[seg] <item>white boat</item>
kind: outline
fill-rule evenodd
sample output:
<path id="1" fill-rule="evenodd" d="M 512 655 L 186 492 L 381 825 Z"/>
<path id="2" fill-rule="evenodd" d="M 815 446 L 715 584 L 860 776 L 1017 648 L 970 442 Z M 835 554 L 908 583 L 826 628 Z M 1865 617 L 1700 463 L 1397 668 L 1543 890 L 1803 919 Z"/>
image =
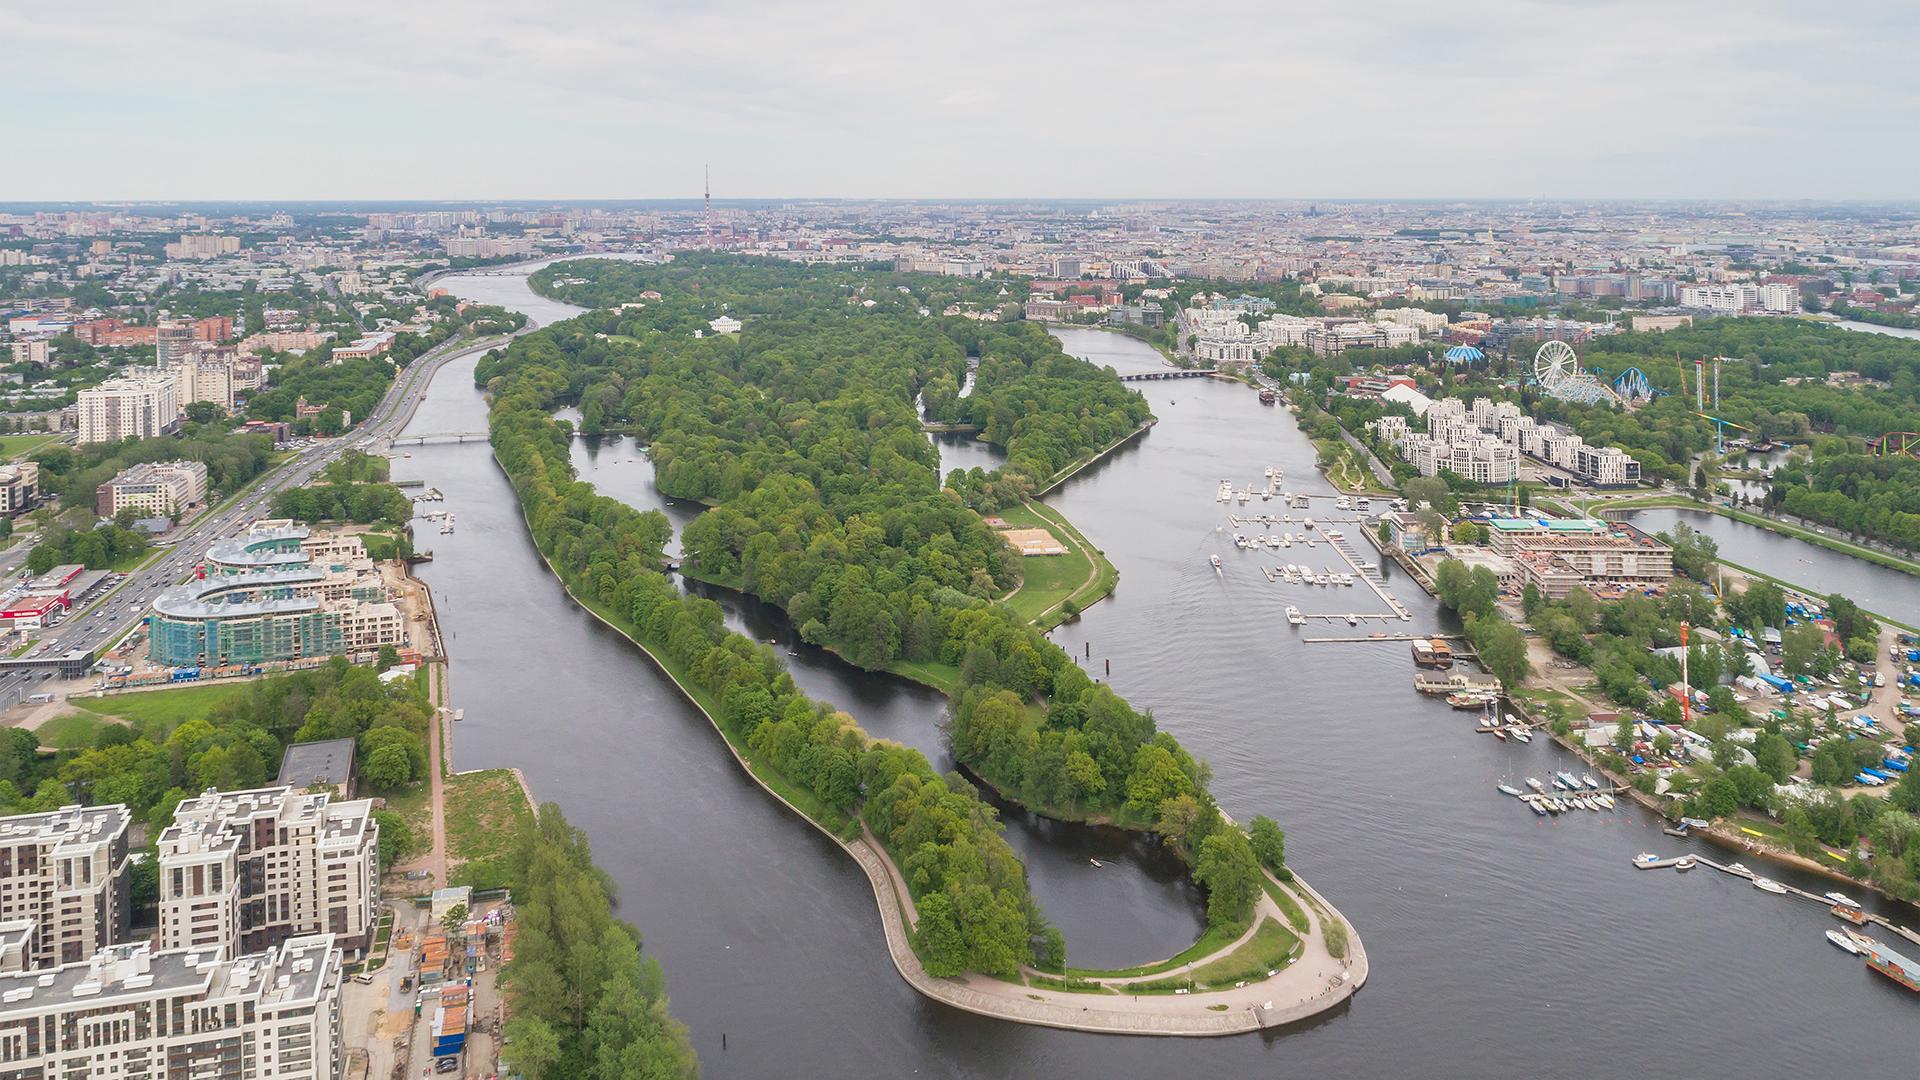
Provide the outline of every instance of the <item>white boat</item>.
<path id="1" fill-rule="evenodd" d="M 1090 865 L 1095 868 L 1100 868 L 1103 864 L 1096 858 L 1090 858 L 1089 861 Z"/>
<path id="2" fill-rule="evenodd" d="M 1697 863 L 1697 858 L 1693 855 L 1689 854 L 1682 856 L 1675 861 L 1673 868 L 1678 872 L 1684 873 L 1694 868 Z"/>
<path id="3" fill-rule="evenodd" d="M 1346 617 L 1347 625 L 1354 626 L 1358 625 L 1358 618 L 1355 614 L 1349 613 Z"/>
<path id="4" fill-rule="evenodd" d="M 1218 554 L 1209 556 L 1212 567 L 1217 573 L 1222 572 L 1222 563 Z"/>
<path id="5" fill-rule="evenodd" d="M 1581 781 L 1587 788 L 1597 790 L 1601 785 L 1589 774 L 1582 774 Z"/>
<path id="6" fill-rule="evenodd" d="M 1530 742 L 1532 736 L 1530 732 L 1526 727 L 1517 725 L 1511 725 L 1506 729 L 1511 738 L 1523 743 Z"/>
<path id="7" fill-rule="evenodd" d="M 1289 624 L 1297 626 L 1305 624 L 1306 618 L 1296 606 L 1289 605 L 1286 609 L 1286 617 Z"/>
<path id="8" fill-rule="evenodd" d="M 1310 530 L 1315 528 L 1315 522 L 1310 516 L 1304 519 L 1303 523 L 1306 528 Z"/>
<path id="9" fill-rule="evenodd" d="M 1548 816 L 1548 811 L 1538 800 L 1528 800 L 1527 804 L 1538 816 Z"/>
<path id="10" fill-rule="evenodd" d="M 1727 871 L 1736 875 L 1751 878 L 1753 873 L 1741 863 L 1737 862 L 1726 865 Z"/>
<path id="11" fill-rule="evenodd" d="M 1616 805 L 1615 797 L 1610 794 L 1601 794 L 1596 797 L 1604 808 L 1608 810 L 1613 810 Z"/>
<path id="12" fill-rule="evenodd" d="M 1536 778 L 1529 777 L 1525 781 L 1527 786 L 1537 792 L 1543 792 L 1546 790 L 1544 785 Z"/>
<path id="13" fill-rule="evenodd" d="M 1838 930 L 1828 929 L 1825 933 L 1826 938 L 1837 947 L 1855 956 L 1861 955 L 1866 951 L 1845 934 Z"/>
<path id="14" fill-rule="evenodd" d="M 1641 852 L 1632 859 L 1636 868 L 1645 869 L 1654 868 L 1662 862 L 1659 856 L 1646 852 Z"/>
<path id="15" fill-rule="evenodd" d="M 1825 898 L 1834 904 L 1859 910 L 1863 905 L 1853 899 L 1837 891 L 1832 891 L 1824 894 Z"/>
<path id="16" fill-rule="evenodd" d="M 1786 886 L 1769 878 L 1761 877 L 1755 877 L 1752 884 L 1755 888 L 1769 893 L 1783 895 L 1787 892 Z"/>
<path id="17" fill-rule="evenodd" d="M 1522 792 L 1518 789 L 1504 783 L 1502 783 L 1496 786 L 1500 792 L 1507 795 L 1515 797 L 1522 797 Z"/>

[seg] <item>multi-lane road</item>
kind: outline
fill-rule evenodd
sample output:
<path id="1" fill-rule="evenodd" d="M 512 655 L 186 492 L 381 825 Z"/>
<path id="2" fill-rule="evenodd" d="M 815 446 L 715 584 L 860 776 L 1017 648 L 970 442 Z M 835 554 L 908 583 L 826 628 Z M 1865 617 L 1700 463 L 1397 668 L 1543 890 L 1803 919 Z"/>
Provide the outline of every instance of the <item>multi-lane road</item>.
<path id="1" fill-rule="evenodd" d="M 162 554 L 117 584 L 106 597 L 74 613 L 42 636 L 30 659 L 0 660 L 0 709 L 22 701 L 36 684 L 59 675 L 81 675 L 106 645 L 116 641 L 144 617 L 159 592 L 186 579 L 198 566 L 211 543 L 243 533 L 250 523 L 265 515 L 275 493 L 306 484 L 328 464 L 352 449 L 377 452 L 405 426 L 438 368 L 450 360 L 501 345 L 508 335 L 481 340 L 449 343 L 428 352 L 403 369 L 370 417 L 355 429 L 337 438 L 316 440 L 257 479 L 243 491 L 183 526 L 161 544 Z M 0 562 L 0 575 L 15 569 L 29 545 L 23 544 L 10 562 Z"/>

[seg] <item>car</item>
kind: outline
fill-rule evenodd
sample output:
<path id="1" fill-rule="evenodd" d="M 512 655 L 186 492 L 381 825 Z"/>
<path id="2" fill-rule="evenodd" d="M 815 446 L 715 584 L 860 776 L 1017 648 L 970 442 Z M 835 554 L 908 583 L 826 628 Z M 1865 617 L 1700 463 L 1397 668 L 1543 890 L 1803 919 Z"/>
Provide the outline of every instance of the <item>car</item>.
<path id="1" fill-rule="evenodd" d="M 454 1057 L 437 1058 L 433 1067 L 436 1074 L 444 1074 L 456 1072 L 460 1069 L 459 1059 Z"/>

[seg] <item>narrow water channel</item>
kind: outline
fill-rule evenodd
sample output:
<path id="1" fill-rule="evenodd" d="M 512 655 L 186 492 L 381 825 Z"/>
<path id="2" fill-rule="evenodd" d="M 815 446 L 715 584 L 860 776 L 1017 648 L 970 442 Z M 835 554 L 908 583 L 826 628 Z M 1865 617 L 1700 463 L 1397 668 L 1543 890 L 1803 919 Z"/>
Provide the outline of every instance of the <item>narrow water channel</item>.
<path id="1" fill-rule="evenodd" d="M 1743 1078 L 1911 1070 L 1903 1038 L 1920 1004 L 1825 943 L 1826 913 L 1711 873 L 1636 872 L 1632 854 L 1686 850 L 1641 810 L 1538 820 L 1492 786 L 1578 764 L 1542 741 L 1518 747 L 1470 734 L 1471 720 L 1412 693 L 1404 644 L 1306 644 L 1281 615 L 1288 603 L 1313 613 L 1362 604 L 1326 590 L 1268 584 L 1259 561 L 1298 562 L 1308 553 L 1239 553 L 1213 490 L 1281 465 L 1290 485 L 1323 492 L 1308 443 L 1288 416 L 1234 385 L 1194 380 L 1143 384 L 1161 424 L 1048 499 L 1106 551 L 1122 573 L 1118 592 L 1054 636 L 1213 766 L 1221 804 L 1239 817 L 1268 812 L 1287 828 L 1290 861 L 1349 916 L 1369 946 L 1374 978 L 1348 1007 L 1294 1030 L 1222 1040 L 1123 1039 L 1028 1028 L 971 1017 L 921 1000 L 891 970 L 867 881 L 839 851 L 770 801 L 740 773 L 708 726 L 636 651 L 571 605 L 532 549 L 509 488 L 482 445 L 416 447 L 394 469 L 446 491 L 458 531 L 420 536 L 437 558 L 424 569 L 448 626 L 453 700 L 468 716 L 456 734 L 457 767 L 522 766 L 539 797 L 561 802 L 620 888 L 621 908 L 666 967 L 675 1013 L 690 1026 L 709 1076 L 1119 1077 L 1173 1073 L 1476 1077 L 1596 1070 Z M 1072 961 L 1138 933 L 1166 933 L 1194 914 L 1181 884 L 1156 880 L 1146 852 L 1112 874 L 1086 866 L 1083 835 L 1015 820 L 1008 825 L 1051 916 L 1066 929 Z M 802 686 L 852 711 L 869 730 L 920 746 L 938 759 L 938 696 L 798 648 L 791 660 Z M 469 362 L 444 368 L 412 430 L 470 430 L 485 423 Z M 639 506 L 653 496 L 630 441 L 575 446 L 585 475 Z M 1160 362 L 1143 344 L 1094 331 L 1063 331 L 1069 351 L 1127 370 Z M 555 316 L 517 277 L 443 278 L 456 294 Z M 790 640 L 779 614 L 738 596 L 721 598 L 735 624 L 763 639 Z M 1424 595 L 1394 580 L 1420 631 L 1440 628 L 1441 615 Z M 1137 925 L 1105 939 L 1098 927 L 1123 916 Z M 1818 891 L 1830 886 L 1781 870 L 1774 875 Z"/>

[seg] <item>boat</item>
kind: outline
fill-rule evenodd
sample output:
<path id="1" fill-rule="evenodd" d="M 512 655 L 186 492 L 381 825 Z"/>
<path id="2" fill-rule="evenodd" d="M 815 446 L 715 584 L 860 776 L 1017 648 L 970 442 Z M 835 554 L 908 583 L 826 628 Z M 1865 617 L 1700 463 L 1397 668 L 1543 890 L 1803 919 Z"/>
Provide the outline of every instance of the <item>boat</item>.
<path id="1" fill-rule="evenodd" d="M 1786 886 L 1769 878 L 1761 877 L 1753 877 L 1752 882 L 1754 887 L 1762 891 L 1778 895 L 1785 895 L 1787 890 Z"/>
<path id="2" fill-rule="evenodd" d="M 1581 779 L 1582 784 L 1589 789 L 1598 790 L 1600 786 L 1598 782 L 1589 774 L 1582 774 Z"/>
<path id="3" fill-rule="evenodd" d="M 1674 868 L 1677 872 L 1684 873 L 1689 871 L 1697 865 L 1697 858 L 1691 854 L 1684 855 L 1675 861 Z"/>
<path id="4" fill-rule="evenodd" d="M 1478 711 L 1484 709 L 1492 700 L 1491 696 L 1471 691 L 1459 691 L 1446 695 L 1445 701 L 1454 709 L 1464 711 L 1469 710 Z"/>
<path id="5" fill-rule="evenodd" d="M 1349 613 L 1346 617 L 1347 625 L 1354 626 L 1358 625 L 1358 618 L 1356 615 Z"/>
<path id="6" fill-rule="evenodd" d="M 1222 561 L 1218 555 L 1213 555 L 1209 556 L 1212 567 L 1218 572 L 1222 572 Z"/>
<path id="7" fill-rule="evenodd" d="M 1306 528 L 1310 530 L 1315 528 L 1315 522 L 1310 516 L 1304 519 L 1303 523 Z"/>
<path id="8" fill-rule="evenodd" d="M 1869 921 L 1869 917 L 1861 908 L 1835 904 L 1830 908 L 1830 912 L 1843 920 L 1856 925 L 1864 925 Z"/>
<path id="9" fill-rule="evenodd" d="M 1509 725 L 1506 730 L 1513 739 L 1523 743 L 1529 743 L 1532 737 L 1530 731 L 1526 727 L 1518 725 Z"/>
<path id="10" fill-rule="evenodd" d="M 1920 991 L 1920 965 L 1880 943 L 1874 942 L 1865 947 L 1865 960 L 1868 967 L 1910 990 Z"/>
<path id="11" fill-rule="evenodd" d="M 1660 857 L 1652 853 L 1642 852 L 1633 857 L 1633 865 L 1640 869 L 1653 869 L 1662 863 Z"/>
<path id="12" fill-rule="evenodd" d="M 1606 810 L 1613 810 L 1616 805 L 1614 795 L 1604 793 L 1594 796 Z"/>
<path id="13" fill-rule="evenodd" d="M 1690 835 L 1690 829 L 1683 823 L 1679 825 L 1667 826 L 1662 829 L 1663 833 L 1669 836 L 1680 838 L 1685 838 Z"/>
<path id="14" fill-rule="evenodd" d="M 1535 791 L 1544 793 L 1545 789 L 1544 785 L 1536 778 L 1528 777 L 1525 781 L 1527 786 Z"/>
<path id="15" fill-rule="evenodd" d="M 1753 878 L 1752 872 L 1741 863 L 1736 862 L 1727 865 L 1726 870 L 1738 876 Z"/>
<path id="16" fill-rule="evenodd" d="M 1560 781 L 1567 790 L 1574 791 L 1580 790 L 1581 785 L 1570 773 L 1563 771 L 1559 771 L 1554 774 L 1556 780 Z"/>
<path id="17" fill-rule="evenodd" d="M 1089 861 L 1090 865 L 1095 868 L 1101 868 L 1103 864 L 1096 858 L 1090 858 Z"/>
<path id="18" fill-rule="evenodd" d="M 1831 891 L 1824 894 L 1824 898 L 1830 901 L 1835 905 L 1849 908 L 1858 909 L 1862 907 L 1860 903 L 1837 891 Z"/>
<path id="19" fill-rule="evenodd" d="M 1502 783 L 1496 786 L 1500 792 L 1507 795 L 1515 797 L 1523 797 L 1522 791 L 1507 784 Z"/>
<path id="20" fill-rule="evenodd" d="M 1855 956 L 1862 955 L 1867 951 L 1856 943 L 1847 935 L 1838 930 L 1830 929 L 1825 932 L 1826 938 L 1835 946 Z"/>
<path id="21" fill-rule="evenodd" d="M 1496 726 L 1489 729 L 1497 740 L 1506 741 L 1508 737 L 1506 730 L 1504 728 Z"/>
<path id="22" fill-rule="evenodd" d="M 1296 606 L 1289 605 L 1286 610 L 1286 618 L 1289 623 L 1296 626 L 1305 624 L 1306 618 Z"/>
<path id="23" fill-rule="evenodd" d="M 1264 388 L 1259 391 L 1258 398 L 1259 402 L 1264 405 L 1272 405 L 1276 403 L 1277 399 L 1277 395 L 1273 390 Z"/>
<path id="24" fill-rule="evenodd" d="M 1548 811 L 1538 800 L 1528 800 L 1527 804 L 1538 816 L 1548 816 Z"/>

